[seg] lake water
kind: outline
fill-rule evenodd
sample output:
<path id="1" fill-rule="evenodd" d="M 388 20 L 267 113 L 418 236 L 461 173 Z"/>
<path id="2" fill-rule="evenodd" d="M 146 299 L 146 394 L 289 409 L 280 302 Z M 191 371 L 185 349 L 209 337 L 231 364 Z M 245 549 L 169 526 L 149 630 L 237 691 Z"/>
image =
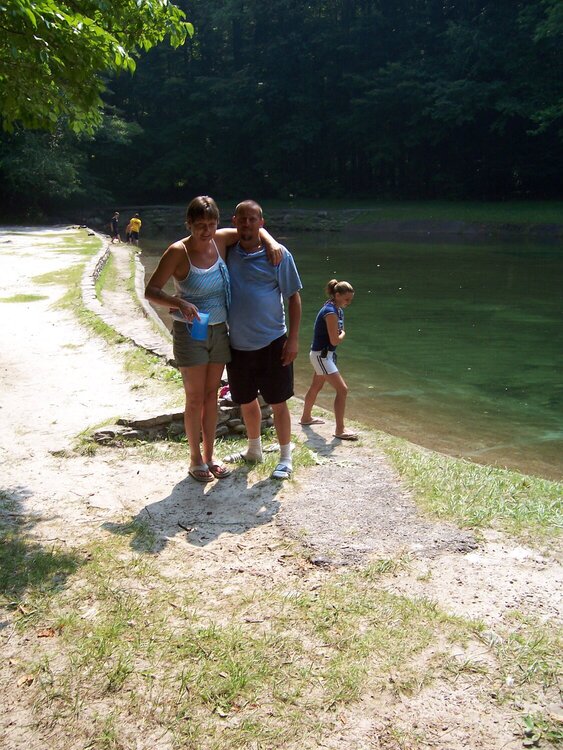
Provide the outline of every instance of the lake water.
<path id="1" fill-rule="evenodd" d="M 297 397 L 305 395 L 312 372 L 307 356 L 315 316 L 324 299 L 324 286 L 331 277 L 348 280 L 357 291 L 352 305 L 345 312 L 346 341 L 339 348 L 339 368 L 350 388 L 347 414 L 359 421 L 427 447 L 472 460 L 559 479 L 563 476 L 563 430 L 561 305 L 562 245 L 519 241 L 501 242 L 387 241 L 351 234 L 292 234 L 281 239 L 294 253 L 304 287 L 301 351 L 295 367 Z M 149 275 L 166 243 L 144 240 L 142 259 Z M 332 393 L 327 385 L 318 404 L 331 407 Z"/>

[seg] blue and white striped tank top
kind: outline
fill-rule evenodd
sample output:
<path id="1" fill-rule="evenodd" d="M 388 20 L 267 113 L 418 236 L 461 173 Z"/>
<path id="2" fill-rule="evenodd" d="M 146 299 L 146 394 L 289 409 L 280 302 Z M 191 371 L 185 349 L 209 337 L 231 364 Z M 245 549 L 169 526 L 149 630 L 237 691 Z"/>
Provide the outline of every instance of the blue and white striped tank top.
<path id="1" fill-rule="evenodd" d="M 197 306 L 198 310 L 209 313 L 209 325 L 226 322 L 228 309 L 230 301 L 230 284 L 227 266 L 220 256 L 215 242 L 213 241 L 217 254 L 217 260 L 211 267 L 206 269 L 197 267 L 192 264 L 187 249 L 184 245 L 189 264 L 189 270 L 186 278 L 180 281 L 173 277 L 175 294 Z M 175 320 L 186 321 L 178 310 L 174 310 L 172 316 Z"/>

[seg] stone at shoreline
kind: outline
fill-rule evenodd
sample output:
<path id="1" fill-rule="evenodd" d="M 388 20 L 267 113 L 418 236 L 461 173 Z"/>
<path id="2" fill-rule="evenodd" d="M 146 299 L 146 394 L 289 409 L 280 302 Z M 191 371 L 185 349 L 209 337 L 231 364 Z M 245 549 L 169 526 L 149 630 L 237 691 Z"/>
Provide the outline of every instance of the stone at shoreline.
<path id="1" fill-rule="evenodd" d="M 183 412 L 174 411 L 157 415 L 129 418 L 119 418 L 115 425 L 111 425 L 95 430 L 91 435 L 94 441 L 100 444 L 108 444 L 128 440 L 136 440 L 147 441 L 173 439 L 185 436 Z M 247 433 L 241 414 L 240 406 L 236 404 L 227 407 L 221 398 L 218 410 L 218 422 L 216 430 L 216 437 L 224 437 L 230 435 L 239 437 Z M 263 432 L 273 425 L 272 408 L 262 400 L 261 411 L 262 415 L 261 430 Z"/>

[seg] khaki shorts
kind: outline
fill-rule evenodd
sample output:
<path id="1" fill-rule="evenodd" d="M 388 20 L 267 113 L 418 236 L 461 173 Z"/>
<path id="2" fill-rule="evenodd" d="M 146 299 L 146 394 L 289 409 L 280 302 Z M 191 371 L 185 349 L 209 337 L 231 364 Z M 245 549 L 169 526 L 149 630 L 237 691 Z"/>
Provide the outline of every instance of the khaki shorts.
<path id="1" fill-rule="evenodd" d="M 208 326 L 207 341 L 199 341 L 192 338 L 188 331 L 186 324 L 179 321 L 173 321 L 173 346 L 174 358 L 178 367 L 190 367 L 212 363 L 227 364 L 231 359 L 228 334 L 226 322 Z"/>

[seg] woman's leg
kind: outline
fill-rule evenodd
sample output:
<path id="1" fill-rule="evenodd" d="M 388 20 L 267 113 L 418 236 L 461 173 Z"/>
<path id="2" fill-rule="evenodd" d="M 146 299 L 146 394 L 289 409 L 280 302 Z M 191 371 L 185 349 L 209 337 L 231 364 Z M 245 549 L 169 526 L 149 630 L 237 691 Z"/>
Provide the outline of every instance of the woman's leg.
<path id="1" fill-rule="evenodd" d="M 186 399 L 184 418 L 185 431 L 190 450 L 190 467 L 201 465 L 203 461 L 200 444 L 200 437 L 202 426 L 202 417 L 205 394 L 205 387 L 208 365 L 200 365 L 191 367 L 181 367 L 180 371 L 182 375 Z"/>
<path id="2" fill-rule="evenodd" d="M 339 372 L 338 372 L 325 376 L 326 379 L 336 392 L 334 403 L 335 423 L 336 421 L 335 434 L 338 435 L 344 434 L 345 430 L 344 421 L 344 417 L 346 401 L 348 391 L 348 387 Z"/>
<path id="3" fill-rule="evenodd" d="M 314 373 L 311 384 L 305 396 L 303 411 L 300 421 L 302 423 L 310 422 L 312 420 L 312 416 L 311 412 L 318 396 L 323 387 L 326 380 L 326 376 Z"/>
<path id="4" fill-rule="evenodd" d="M 217 405 L 218 401 L 217 394 L 221 382 L 221 378 L 224 368 L 224 364 L 214 363 L 208 363 L 207 368 L 204 389 L 203 407 L 202 409 L 201 422 L 203 438 L 203 455 L 205 462 L 209 464 L 213 462 L 213 455 L 217 421 Z"/>

